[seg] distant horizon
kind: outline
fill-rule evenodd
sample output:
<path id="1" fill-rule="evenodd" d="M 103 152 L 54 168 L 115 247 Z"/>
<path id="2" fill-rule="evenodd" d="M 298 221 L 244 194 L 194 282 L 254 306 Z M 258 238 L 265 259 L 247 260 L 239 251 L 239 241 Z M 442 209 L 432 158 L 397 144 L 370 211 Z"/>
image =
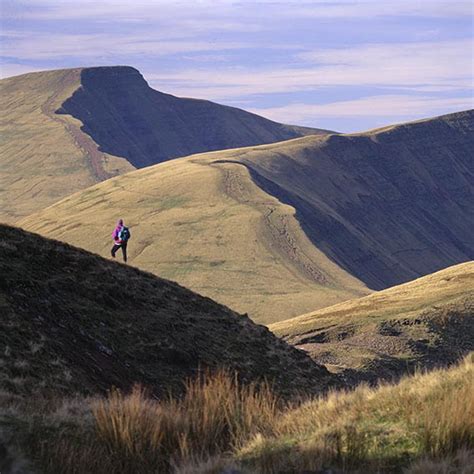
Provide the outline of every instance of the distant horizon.
<path id="1" fill-rule="evenodd" d="M 474 108 L 473 59 L 474 55 L 473 4 L 467 0 L 429 0 L 414 3 L 408 0 L 339 0 L 331 2 L 324 0 L 300 1 L 292 0 L 190 1 L 142 0 L 133 5 L 124 0 L 105 0 L 98 3 L 91 0 L 24 0 L 4 4 L 1 14 L 1 42 L 0 77 L 9 77 L 31 72 L 68 68 L 128 65 L 139 70 L 152 88 L 175 96 L 202 99 L 247 110 L 278 122 L 350 133 L 457 112 Z"/>

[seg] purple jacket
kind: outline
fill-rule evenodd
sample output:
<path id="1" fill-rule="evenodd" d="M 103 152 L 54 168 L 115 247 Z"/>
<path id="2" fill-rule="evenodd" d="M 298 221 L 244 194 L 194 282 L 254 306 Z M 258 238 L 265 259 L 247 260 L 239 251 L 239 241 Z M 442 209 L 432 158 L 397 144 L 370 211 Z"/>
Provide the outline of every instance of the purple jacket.
<path id="1" fill-rule="evenodd" d="M 112 235 L 114 242 L 118 244 L 122 242 L 121 241 L 119 238 L 119 233 L 123 226 L 123 221 L 124 220 L 120 219 L 117 224 L 112 234 Z"/>

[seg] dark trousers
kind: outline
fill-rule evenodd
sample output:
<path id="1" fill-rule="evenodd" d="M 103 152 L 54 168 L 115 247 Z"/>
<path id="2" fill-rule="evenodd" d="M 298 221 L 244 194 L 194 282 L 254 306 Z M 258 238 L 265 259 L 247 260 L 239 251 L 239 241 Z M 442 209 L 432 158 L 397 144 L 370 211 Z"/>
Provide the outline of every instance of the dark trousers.
<path id="1" fill-rule="evenodd" d="M 124 262 L 127 262 L 127 242 L 123 242 L 119 244 L 114 244 L 111 250 L 111 254 L 114 259 L 115 257 L 115 255 L 117 251 L 121 248 L 122 250 L 123 258 Z"/>

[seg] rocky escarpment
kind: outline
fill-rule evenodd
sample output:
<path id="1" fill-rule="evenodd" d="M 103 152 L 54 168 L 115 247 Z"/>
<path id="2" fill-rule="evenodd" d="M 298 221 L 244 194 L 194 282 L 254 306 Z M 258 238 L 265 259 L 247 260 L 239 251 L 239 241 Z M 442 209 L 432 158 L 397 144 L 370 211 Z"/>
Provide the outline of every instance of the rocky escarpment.
<path id="1" fill-rule="evenodd" d="M 466 262 L 404 284 L 357 299 L 349 301 L 269 326 L 272 330 L 289 342 L 306 351 L 319 363 L 327 364 L 339 372 L 346 383 L 353 384 L 364 380 L 372 382 L 397 377 L 417 367 L 427 369 L 452 364 L 474 349 L 474 262 Z"/>

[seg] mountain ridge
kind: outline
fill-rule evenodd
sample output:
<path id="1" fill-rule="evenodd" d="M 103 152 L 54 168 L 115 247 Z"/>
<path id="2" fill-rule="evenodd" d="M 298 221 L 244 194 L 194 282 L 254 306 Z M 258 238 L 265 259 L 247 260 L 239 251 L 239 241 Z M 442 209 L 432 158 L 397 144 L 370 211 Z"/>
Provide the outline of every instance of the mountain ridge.
<path id="1" fill-rule="evenodd" d="M 136 265 L 171 279 L 251 316 L 260 322 L 271 323 L 370 293 L 371 289 L 386 288 L 474 257 L 474 244 L 470 230 L 474 225 L 474 217 L 470 211 L 474 206 L 472 149 L 474 122 L 474 112 L 468 111 L 388 129 L 382 132 L 350 135 L 309 136 L 277 143 L 194 155 L 133 172 L 88 189 L 20 222 L 26 228 L 82 246 L 104 255 L 109 252 L 107 223 L 122 216 L 134 229 L 135 241 L 130 245 L 131 259 Z M 88 235 L 99 236 L 92 242 Z"/>
<path id="2" fill-rule="evenodd" d="M 241 161 L 251 168 L 254 178 L 261 188 L 296 209 L 296 216 L 310 240 L 336 263 L 373 289 L 380 289 L 395 285 L 438 270 L 450 265 L 474 258 L 474 245 L 469 230 L 474 224 L 474 216 L 468 210 L 474 206 L 474 192 L 471 184 L 474 180 L 473 152 L 474 142 L 474 109 L 428 119 L 376 129 L 365 133 L 331 135 L 323 137 L 306 138 L 292 142 L 301 144 L 298 157 L 276 155 L 262 159 L 242 157 Z M 379 232 L 380 221 L 391 227 L 400 240 L 399 244 L 387 233 Z M 426 238 L 410 250 L 408 242 L 421 232 L 425 232 Z M 349 249 L 350 254 L 342 254 L 340 250 L 343 244 Z M 399 257 L 402 252 L 409 254 L 404 258 Z M 410 214 L 417 215 L 410 222 Z M 304 143 L 310 144 L 305 151 Z"/>
<path id="3" fill-rule="evenodd" d="M 2 117 L 0 128 L 3 138 L 0 147 L 0 168 L 2 172 L 0 191 L 0 219 L 13 223 L 17 219 L 49 205 L 72 193 L 96 183 L 137 168 L 196 152 L 276 141 L 312 133 L 327 133 L 319 130 L 279 124 L 242 110 L 197 99 L 183 99 L 151 89 L 138 70 L 127 66 L 110 67 L 77 68 L 29 73 L 0 80 L 0 110 Z"/>

